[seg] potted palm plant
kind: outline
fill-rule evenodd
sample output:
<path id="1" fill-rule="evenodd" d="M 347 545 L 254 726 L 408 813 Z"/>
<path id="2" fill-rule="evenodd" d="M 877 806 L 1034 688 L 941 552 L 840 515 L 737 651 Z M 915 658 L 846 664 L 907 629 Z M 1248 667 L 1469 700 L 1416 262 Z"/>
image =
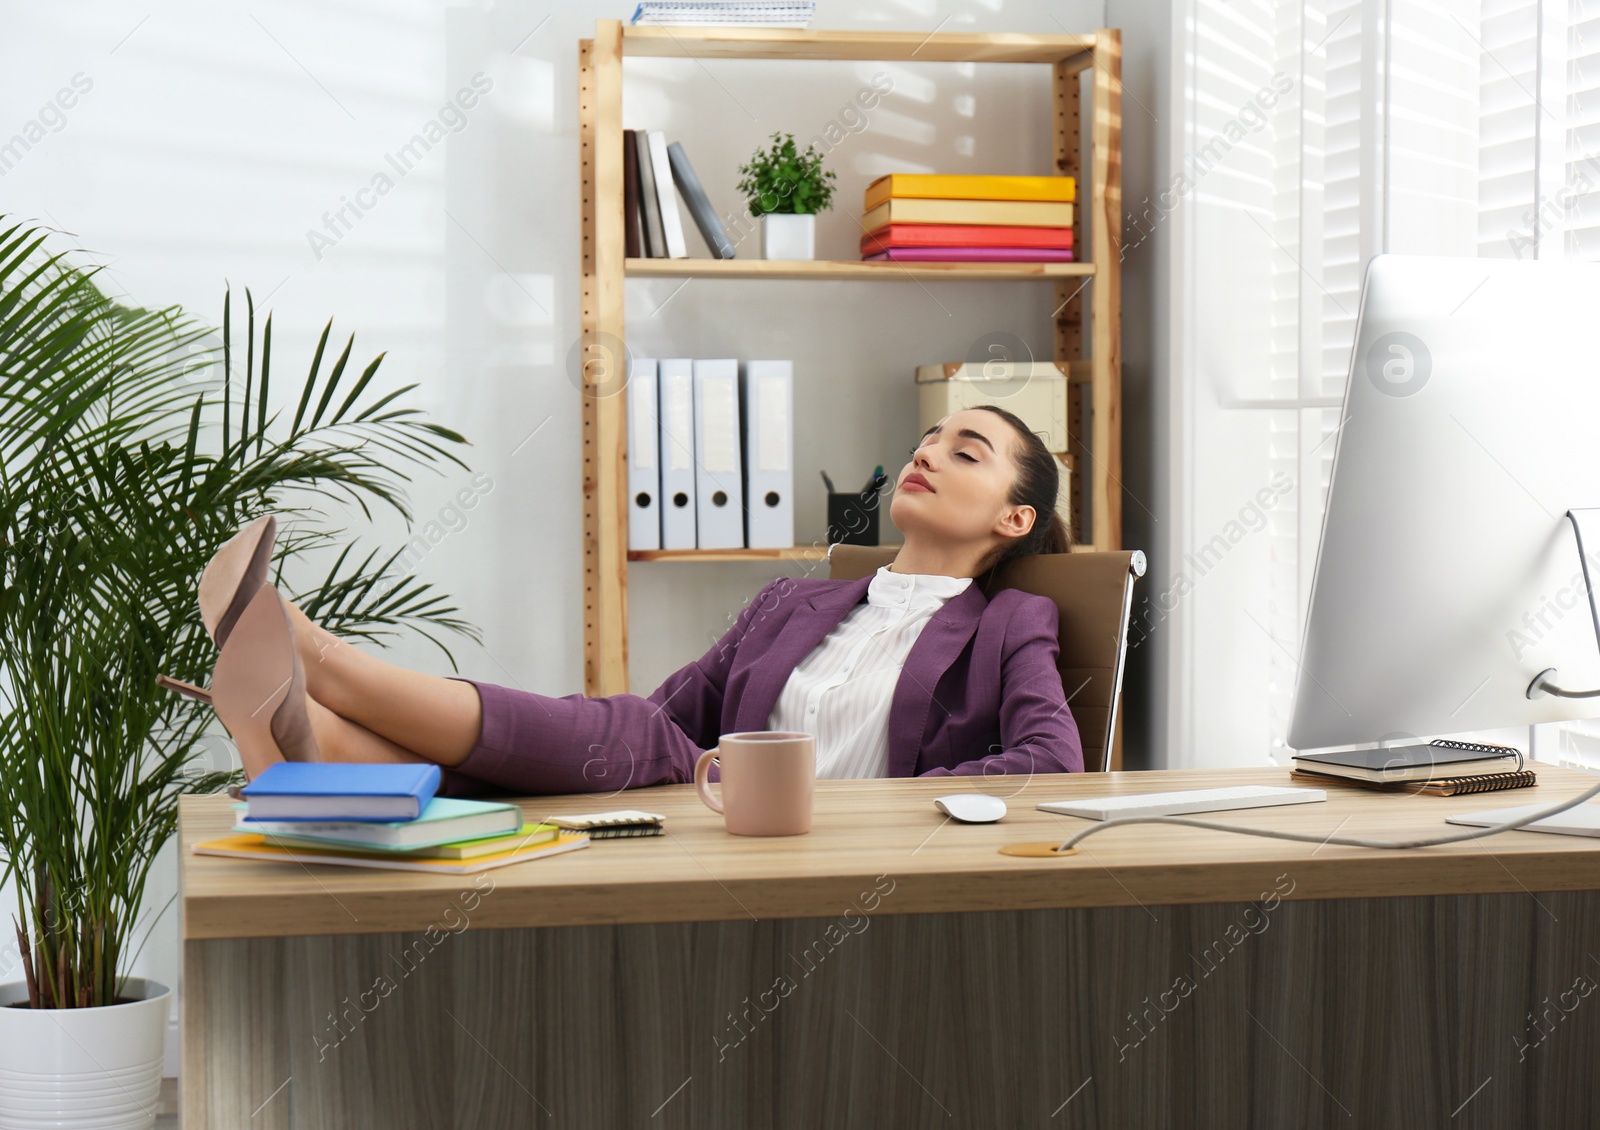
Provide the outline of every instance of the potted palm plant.
<path id="1" fill-rule="evenodd" d="M 167 987 L 129 976 L 150 865 L 175 831 L 180 793 L 221 791 L 241 777 L 207 739 L 216 734 L 209 706 L 157 689 L 158 673 L 203 684 L 215 656 L 194 601 L 198 577 L 211 554 L 244 522 L 267 509 L 292 516 L 278 542 L 277 570 L 316 578 L 292 598 L 335 631 L 369 640 L 417 629 L 440 645 L 445 633 L 475 635 L 443 597 L 391 567 L 401 553 L 333 551 L 340 532 L 321 511 L 327 501 L 392 507 L 410 519 L 404 488 L 410 470 L 462 462 L 452 451 L 465 440 L 403 404 L 409 387 L 378 396 L 370 387 L 382 356 L 357 373 L 350 363 L 353 340 L 327 362 L 330 321 L 288 412 L 272 410 L 272 317 L 260 327 L 247 291 L 244 341 L 235 341 L 231 297 L 225 297 L 221 336 L 176 309 L 147 310 L 114 301 L 38 227 L 0 216 L 0 861 L 18 896 L 0 961 L 0 1110 L 0 1125 L 147 1127 L 153 1124 L 170 992 Z"/>
<path id="2" fill-rule="evenodd" d="M 745 175 L 738 186 L 753 216 L 761 218 L 763 259 L 812 259 L 814 255 L 814 215 L 830 207 L 835 173 L 822 168 L 823 154 L 812 144 L 803 153 L 798 150 L 792 133 L 773 133 L 769 149 L 758 150 L 739 171 Z"/>

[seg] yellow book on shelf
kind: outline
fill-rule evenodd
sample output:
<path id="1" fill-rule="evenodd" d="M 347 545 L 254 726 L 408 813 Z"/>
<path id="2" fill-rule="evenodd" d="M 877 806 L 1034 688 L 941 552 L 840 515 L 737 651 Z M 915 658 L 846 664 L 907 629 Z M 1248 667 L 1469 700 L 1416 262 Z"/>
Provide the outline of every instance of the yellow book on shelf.
<path id="1" fill-rule="evenodd" d="M 963 200 L 908 198 L 894 198 L 869 210 L 860 220 L 862 231 L 871 232 L 891 223 L 934 224 L 961 224 L 1042 227 L 1071 227 L 1074 205 L 1070 203 L 996 200 Z"/>
<path id="2" fill-rule="evenodd" d="M 1075 200 L 1075 176 L 950 175 L 946 174 L 887 174 L 876 179 L 865 190 L 864 207 L 871 209 L 891 199 L 912 198 L 1069 202 Z"/>
<path id="3" fill-rule="evenodd" d="M 193 844 L 191 850 L 195 854 L 238 858 L 452 874 L 465 874 L 539 858 L 589 846 L 590 838 L 586 833 L 563 833 L 555 839 L 463 860 L 421 858 L 363 851 L 359 849 L 314 847 L 302 845 L 269 844 L 261 834 L 241 834 Z"/>

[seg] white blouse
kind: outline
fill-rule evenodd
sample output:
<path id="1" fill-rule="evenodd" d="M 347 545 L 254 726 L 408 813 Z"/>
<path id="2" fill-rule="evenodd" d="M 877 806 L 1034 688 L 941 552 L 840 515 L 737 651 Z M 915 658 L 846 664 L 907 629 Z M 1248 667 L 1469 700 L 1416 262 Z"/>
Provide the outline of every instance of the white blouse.
<path id="1" fill-rule="evenodd" d="M 769 718 L 768 729 L 811 733 L 816 738 L 816 774 L 819 779 L 883 777 L 888 775 L 888 719 L 895 688 L 912 645 L 936 610 L 972 583 L 972 578 L 897 573 L 882 565 L 868 584 L 866 601 L 857 605 L 791 673 Z"/>

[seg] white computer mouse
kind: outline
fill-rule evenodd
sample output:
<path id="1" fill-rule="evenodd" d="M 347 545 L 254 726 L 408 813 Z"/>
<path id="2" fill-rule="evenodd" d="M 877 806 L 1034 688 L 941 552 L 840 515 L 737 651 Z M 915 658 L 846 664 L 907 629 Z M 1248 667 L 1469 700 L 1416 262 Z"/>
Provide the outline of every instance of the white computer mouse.
<path id="1" fill-rule="evenodd" d="M 936 798 L 934 802 L 937 808 L 959 821 L 970 823 L 984 823 L 997 821 L 1005 815 L 1007 810 L 1005 802 L 999 798 L 983 794 L 966 793 L 949 795 Z"/>

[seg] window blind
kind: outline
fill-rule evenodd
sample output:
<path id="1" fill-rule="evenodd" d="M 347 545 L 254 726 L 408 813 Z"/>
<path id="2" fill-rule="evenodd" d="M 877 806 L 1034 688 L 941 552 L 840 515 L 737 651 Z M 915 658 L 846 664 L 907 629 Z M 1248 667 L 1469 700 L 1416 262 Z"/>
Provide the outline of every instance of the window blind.
<path id="1" fill-rule="evenodd" d="M 1193 0 L 1191 134 L 1200 145 L 1266 77 L 1281 71 L 1295 82 L 1266 125 L 1207 175 L 1194 195 L 1198 229 L 1225 208 L 1246 213 L 1271 242 L 1270 254 L 1245 259 L 1258 278 L 1230 288 L 1226 299 L 1200 298 L 1193 317 L 1205 324 L 1225 302 L 1231 332 L 1262 332 L 1264 357 L 1236 348 L 1219 392 L 1224 414 L 1265 414 L 1264 428 L 1224 430 L 1214 439 L 1203 417 L 1191 425 L 1197 500 L 1228 478 L 1228 462 L 1292 474 L 1295 491 L 1269 514 L 1262 536 L 1249 552 L 1260 556 L 1267 590 L 1258 632 L 1242 628 L 1229 643 L 1238 670 L 1263 672 L 1266 685 L 1244 710 L 1260 710 L 1269 753 L 1285 757 L 1300 642 L 1338 426 L 1338 405 L 1348 376 L 1362 275 L 1369 257 L 1380 252 L 1600 259 L 1600 0 L 1287 0 L 1281 3 Z M 1181 283 L 1203 295 L 1217 269 L 1196 252 Z M 1589 744 L 1600 767 L 1600 722 L 1572 726 L 1567 745 Z M 1264 450 L 1207 451 L 1242 434 L 1257 435 Z M 1220 697 L 1212 707 L 1201 692 L 1194 710 L 1240 711 L 1243 699 Z M 1192 522 L 1199 542 L 1210 533 L 1203 515 Z M 1203 389 L 1210 373 L 1193 374 Z M 1191 654 L 1209 649 L 1201 637 Z M 1215 622 L 1202 610 L 1196 624 Z"/>

